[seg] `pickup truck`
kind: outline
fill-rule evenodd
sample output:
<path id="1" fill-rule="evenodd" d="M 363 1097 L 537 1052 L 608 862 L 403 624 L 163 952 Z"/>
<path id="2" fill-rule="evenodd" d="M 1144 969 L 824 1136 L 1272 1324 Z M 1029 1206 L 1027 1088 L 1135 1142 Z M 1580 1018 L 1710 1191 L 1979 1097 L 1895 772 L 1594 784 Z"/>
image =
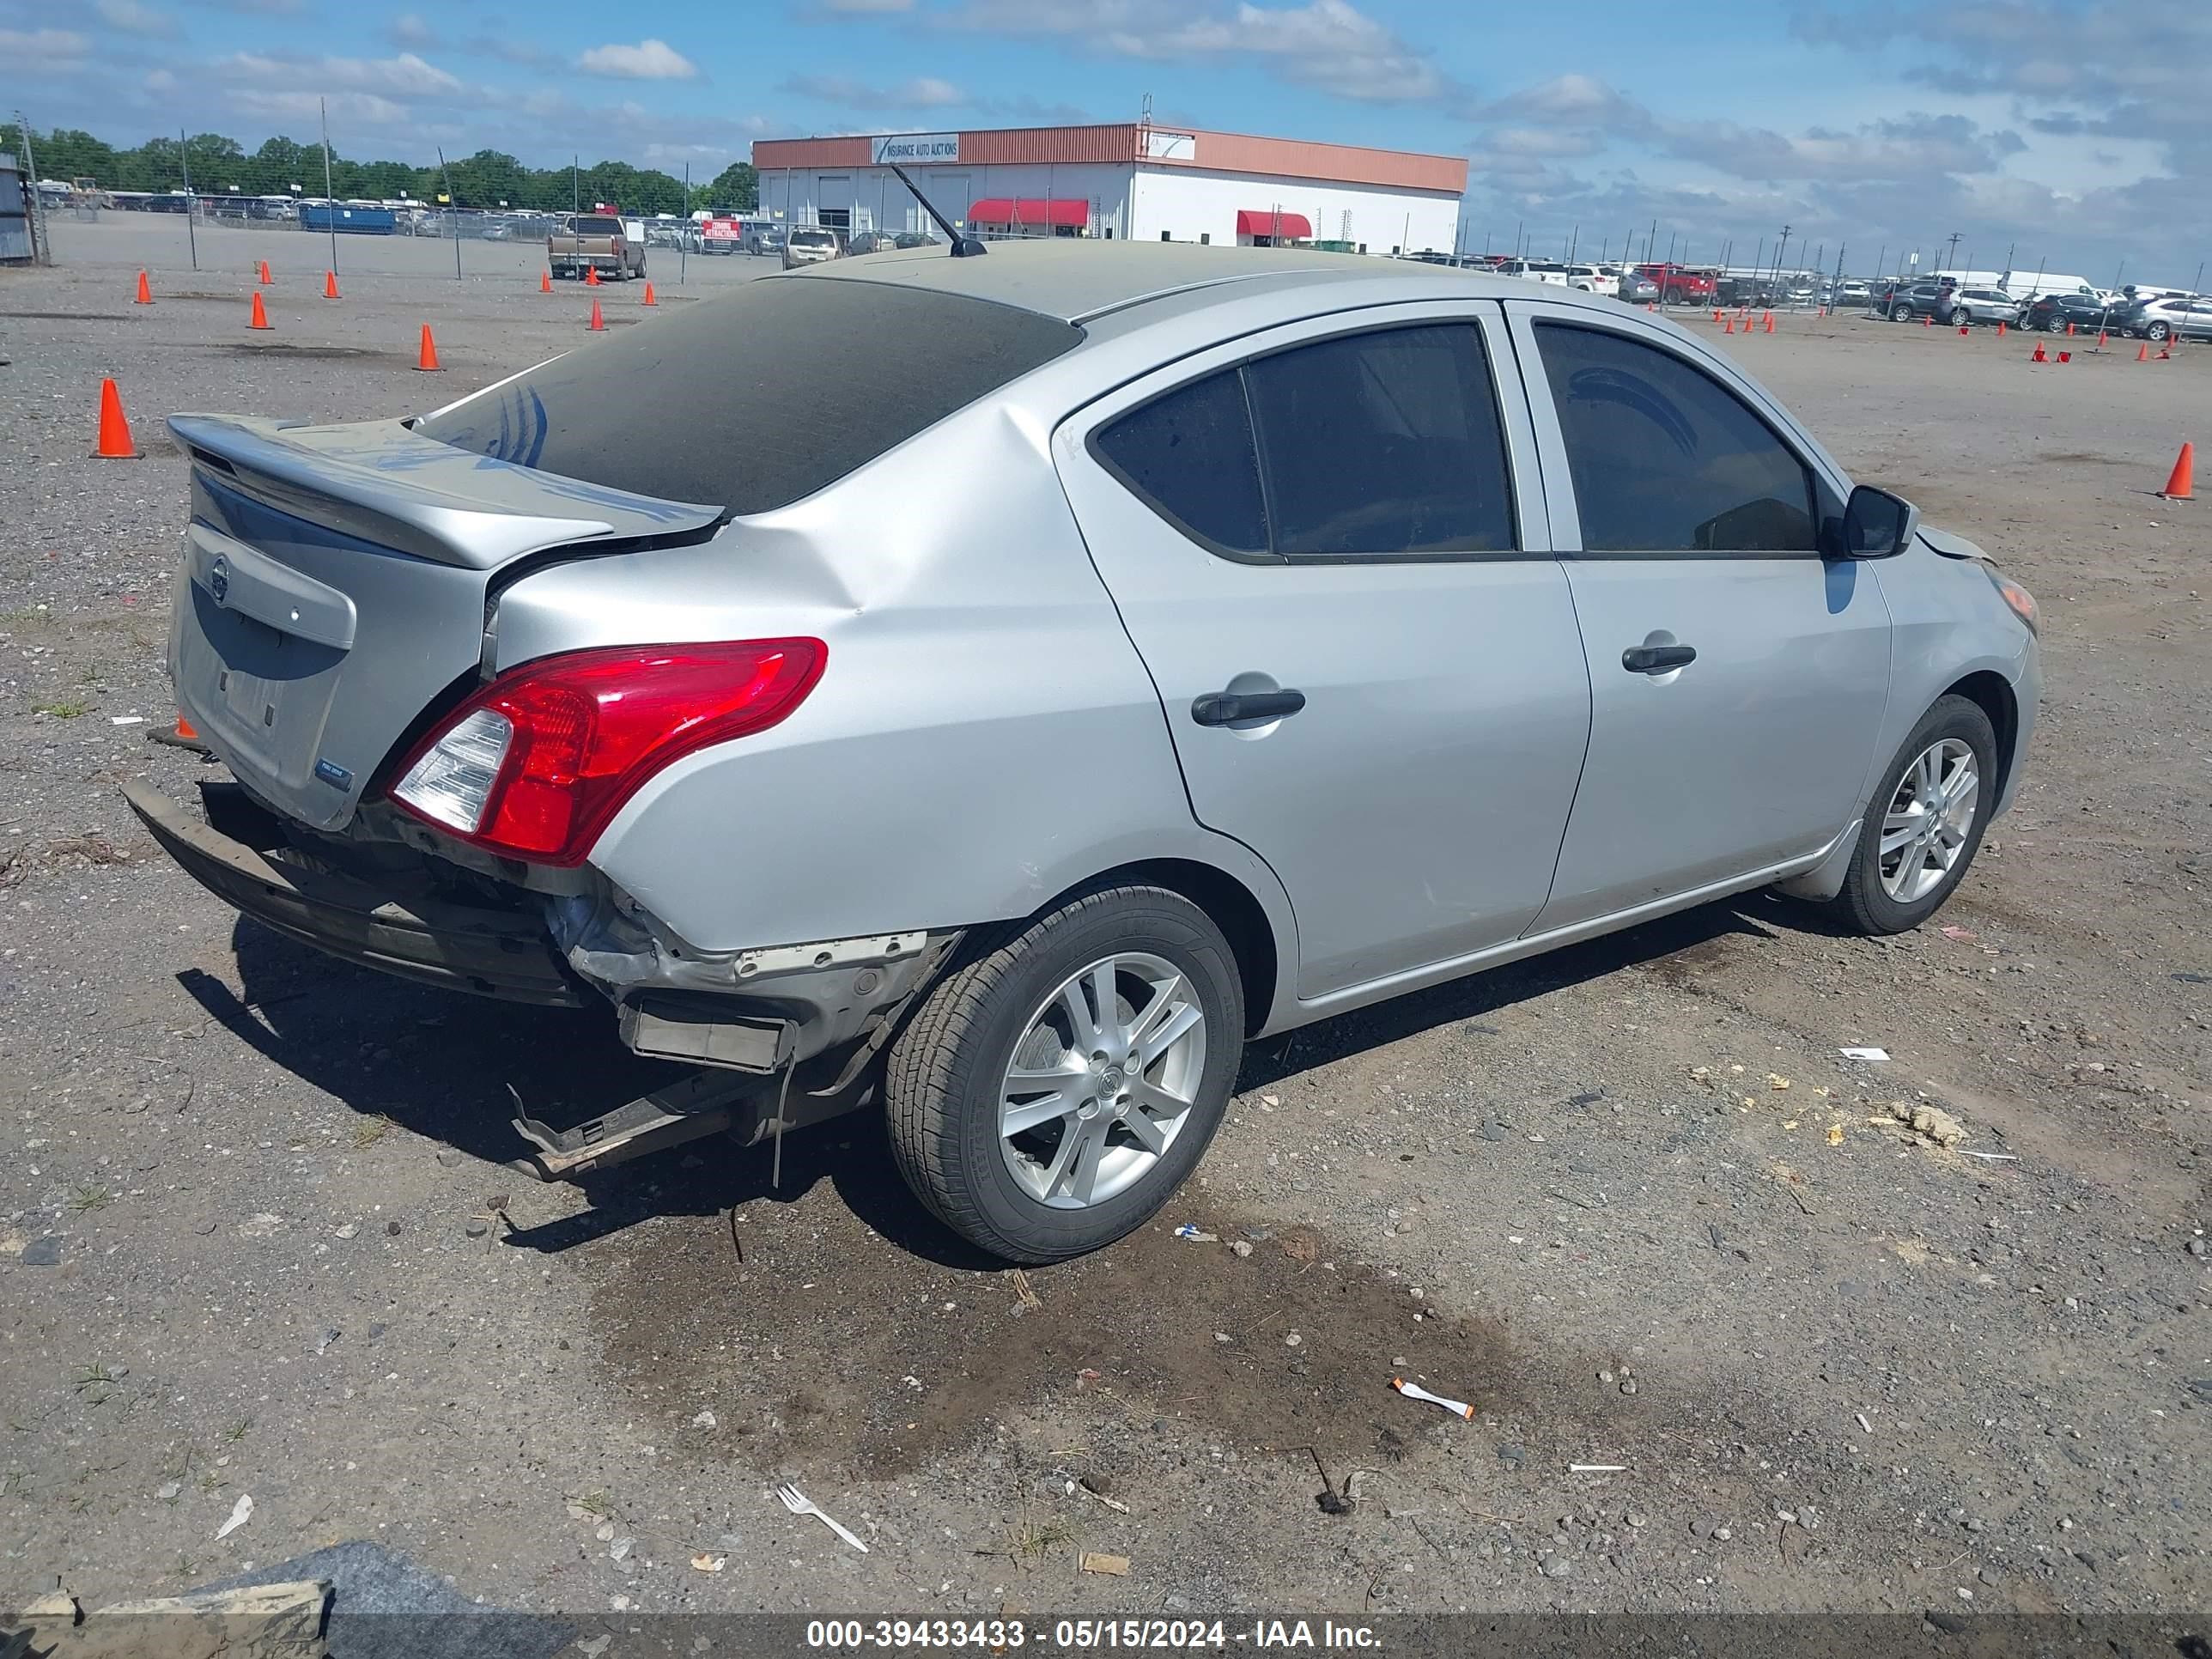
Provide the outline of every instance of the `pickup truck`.
<path id="1" fill-rule="evenodd" d="M 1711 274 L 1690 270 L 1680 265 L 1662 262 L 1637 266 L 1637 272 L 1659 288 L 1662 303 L 1705 305 L 1714 303 L 1717 286 L 1715 279 Z"/>
<path id="2" fill-rule="evenodd" d="M 611 215 L 572 215 L 547 240 L 550 273 L 556 278 L 582 278 L 587 270 L 596 268 L 603 276 L 622 281 L 646 275 L 646 249 L 641 238 L 631 238 L 620 218 Z"/>

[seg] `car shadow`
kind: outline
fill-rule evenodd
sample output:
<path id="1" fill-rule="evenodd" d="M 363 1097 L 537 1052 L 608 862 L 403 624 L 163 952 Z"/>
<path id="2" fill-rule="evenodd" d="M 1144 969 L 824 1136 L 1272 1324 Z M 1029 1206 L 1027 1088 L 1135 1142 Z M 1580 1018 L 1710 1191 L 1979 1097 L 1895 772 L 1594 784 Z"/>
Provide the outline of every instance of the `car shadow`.
<path id="1" fill-rule="evenodd" d="M 532 1116 L 562 1129 L 591 1120 L 684 1073 L 685 1067 L 637 1059 L 619 1042 L 611 1010 L 536 1008 L 416 985 L 322 956 L 241 916 L 232 937 L 243 996 L 198 969 L 179 972 L 177 981 L 215 1022 L 275 1064 L 353 1108 L 483 1161 L 492 1193 L 534 1178 L 513 1165 L 527 1149 L 511 1125 L 518 1097 Z M 1004 1265 L 951 1234 L 915 1199 L 896 1170 L 878 1113 L 868 1109 L 787 1136 L 779 1164 L 772 1146 L 734 1148 L 711 1137 L 578 1178 L 590 1210 L 505 1235 L 508 1245 L 556 1255 L 663 1216 L 723 1214 L 744 1204 L 796 1202 L 826 1182 L 857 1218 L 898 1249 L 939 1264 L 975 1271 Z M 1244 1091 L 1440 1027 L 1458 1025 L 1487 1036 L 1483 1017 L 1550 993 L 1730 937 L 1768 938 L 1812 921 L 1808 912 L 1753 895 L 1691 909 L 1643 926 L 1347 1013 L 1249 1047 L 1237 1086 Z"/>

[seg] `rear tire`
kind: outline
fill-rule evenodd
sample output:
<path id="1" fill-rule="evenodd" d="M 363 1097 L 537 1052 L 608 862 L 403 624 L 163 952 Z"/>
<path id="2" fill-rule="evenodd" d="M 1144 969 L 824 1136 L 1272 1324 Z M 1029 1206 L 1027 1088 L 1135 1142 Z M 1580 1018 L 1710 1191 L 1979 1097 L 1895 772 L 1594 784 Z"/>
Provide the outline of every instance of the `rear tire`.
<path id="1" fill-rule="evenodd" d="M 1003 1260 L 1030 1265 L 1060 1261 L 1102 1248 L 1143 1224 L 1170 1199 L 1196 1164 L 1218 1127 L 1240 1064 L 1245 1023 L 1242 988 L 1231 949 L 1210 917 L 1178 893 L 1131 884 L 1085 894 L 1024 927 L 970 944 L 966 960 L 933 988 L 889 1051 L 884 1090 L 891 1148 L 901 1173 L 925 1206 L 963 1237 Z M 1117 1004 L 1108 1021 L 1097 1018 L 1101 966 Z M 1070 991 L 1091 1024 L 1079 1025 L 1070 1010 Z M 1151 1049 L 1166 1029 L 1183 1033 Z M 1010 1116 L 1030 1125 L 1007 1134 Z M 1024 1089 L 1017 1072 L 1041 1079 Z M 1157 1109 L 1185 1101 L 1171 1115 Z"/>
<path id="2" fill-rule="evenodd" d="M 1950 694 L 1936 700 L 1900 746 L 1864 809 L 1858 841 L 1843 888 L 1825 907 L 1832 921 L 1852 933 L 1870 936 L 1889 935 L 1918 927 L 1939 909 L 1963 879 L 1980 845 L 1997 789 L 1996 736 L 1987 714 L 1970 699 Z M 1918 775 L 1949 787 L 1932 793 L 1914 775 L 1930 754 L 1937 757 L 1934 770 Z M 1958 768 L 1962 759 L 1971 767 L 1971 799 L 1966 812 L 1954 810 L 1969 776 Z M 1905 843 L 1893 854 L 1883 845 L 1894 837 Z M 1954 811 L 1933 806 L 1938 800 L 1949 803 Z"/>

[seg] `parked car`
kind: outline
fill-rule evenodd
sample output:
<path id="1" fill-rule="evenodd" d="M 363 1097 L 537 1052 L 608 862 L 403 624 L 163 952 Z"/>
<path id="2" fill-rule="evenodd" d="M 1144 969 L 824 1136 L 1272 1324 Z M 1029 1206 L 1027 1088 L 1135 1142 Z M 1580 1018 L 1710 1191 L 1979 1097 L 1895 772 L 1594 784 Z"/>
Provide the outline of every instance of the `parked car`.
<path id="1" fill-rule="evenodd" d="M 618 282 L 645 276 L 647 251 L 641 236 L 633 240 L 622 220 L 613 216 L 585 214 L 570 216 L 547 239 L 549 269 L 553 278 L 582 277 L 592 270 Z"/>
<path id="2" fill-rule="evenodd" d="M 1857 279 L 1846 279 L 1832 287 L 1828 302 L 1832 308 L 1839 307 L 1864 307 L 1871 302 L 1871 287 L 1867 282 Z"/>
<path id="3" fill-rule="evenodd" d="M 746 232 L 742 240 L 743 249 L 746 253 L 761 256 L 782 254 L 787 235 L 784 228 L 772 224 L 763 224 L 753 228 Z"/>
<path id="4" fill-rule="evenodd" d="M 2116 309 L 2111 327 L 2157 343 L 2177 338 L 2212 338 L 2212 298 L 2166 295 Z"/>
<path id="5" fill-rule="evenodd" d="M 1638 271 L 1632 271 L 1620 276 L 1619 299 L 1638 305 L 1656 301 L 1660 297 L 1660 287 L 1653 278 Z"/>
<path id="6" fill-rule="evenodd" d="M 1608 297 L 1618 296 L 1619 277 L 1606 268 L 1587 264 L 1571 264 L 1564 267 L 1568 286 L 1581 291 L 1598 294 Z"/>
<path id="7" fill-rule="evenodd" d="M 1557 262 L 1527 260 L 1511 260 L 1499 267 L 1499 274 L 1512 278 L 1559 287 L 1568 287 L 1567 274 L 1564 264 Z"/>
<path id="8" fill-rule="evenodd" d="M 2069 292 L 2042 295 L 2032 301 L 2021 313 L 2021 326 L 2062 334 L 2070 324 L 2077 331 L 2095 332 L 2111 326 L 2115 309 L 2091 295 Z"/>
<path id="9" fill-rule="evenodd" d="M 1638 266 L 1638 272 L 1661 287 L 1665 304 L 1717 305 L 1716 295 L 1717 281 L 1711 272 L 1692 270 L 1683 266 L 1662 263 Z"/>
<path id="10" fill-rule="evenodd" d="M 893 250 L 897 245 L 896 234 L 887 230 L 866 229 L 853 234 L 846 242 L 845 252 L 848 255 L 860 255 Z"/>
<path id="11" fill-rule="evenodd" d="M 798 227 L 788 231 L 781 253 L 782 269 L 790 270 L 799 266 L 836 259 L 845 252 L 844 243 L 839 232 L 820 227 Z"/>
<path id="12" fill-rule="evenodd" d="M 910 231 L 899 234 L 895 240 L 895 246 L 901 249 L 907 249 L 942 246 L 941 239 L 925 232 Z"/>
<path id="13" fill-rule="evenodd" d="M 1959 289 L 1955 297 L 1957 319 L 1972 324 L 1993 325 L 2001 322 L 2017 326 L 2026 308 L 2024 303 L 1999 288 L 1971 287 Z"/>
<path id="14" fill-rule="evenodd" d="M 904 264 L 895 285 L 859 261 L 769 276 L 576 349 L 420 418 L 321 426 L 216 414 L 173 416 L 192 502 L 167 654 L 178 705 L 231 775 L 189 807 L 133 781 L 127 799 L 169 855 L 227 902 L 297 941 L 432 985 L 547 1004 L 611 1001 L 632 1048 L 721 1067 L 568 1138 L 523 1118 L 549 1169 L 577 1169 L 718 1109 L 742 1142 L 866 1104 L 884 1111 L 897 1168 L 945 1224 L 997 1257 L 1039 1263 L 1092 1249 L 1143 1224 L 1186 1179 L 1220 1125 L 1247 1042 L 1732 894 L 1778 885 L 1858 934 L 1915 928 L 1945 903 L 2018 787 L 2039 686 L 2035 603 L 1969 542 L 1923 526 L 1907 501 L 1851 479 L 1773 397 L 1686 330 L 1572 290 L 1328 252 L 1043 240 Z"/>
<path id="15" fill-rule="evenodd" d="M 1874 308 L 1894 322 L 1908 322 L 1937 315 L 1942 308 L 1942 295 L 1954 286 L 1947 282 L 1930 280 L 1908 283 L 1893 283 L 1886 286 Z"/>

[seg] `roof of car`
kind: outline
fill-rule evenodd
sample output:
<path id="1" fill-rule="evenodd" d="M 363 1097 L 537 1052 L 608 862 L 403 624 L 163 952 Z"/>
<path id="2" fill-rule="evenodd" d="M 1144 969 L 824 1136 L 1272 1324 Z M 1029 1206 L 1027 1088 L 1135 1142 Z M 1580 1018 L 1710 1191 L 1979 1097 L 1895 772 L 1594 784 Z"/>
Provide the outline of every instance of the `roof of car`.
<path id="1" fill-rule="evenodd" d="M 1303 248 L 1267 248 L 1055 238 L 992 243 L 987 257 L 953 258 L 944 246 L 871 254 L 860 259 L 823 264 L 761 280 L 852 280 L 922 288 L 1008 305 L 1073 322 L 1164 295 L 1217 284 L 1287 276 L 1314 283 L 1370 280 L 1386 274 L 1412 283 L 1438 284 L 1466 297 L 1528 297 L 1528 282 L 1406 259 L 1389 259 Z M 1565 290 L 1547 289 L 1545 299 L 1559 298 Z"/>

